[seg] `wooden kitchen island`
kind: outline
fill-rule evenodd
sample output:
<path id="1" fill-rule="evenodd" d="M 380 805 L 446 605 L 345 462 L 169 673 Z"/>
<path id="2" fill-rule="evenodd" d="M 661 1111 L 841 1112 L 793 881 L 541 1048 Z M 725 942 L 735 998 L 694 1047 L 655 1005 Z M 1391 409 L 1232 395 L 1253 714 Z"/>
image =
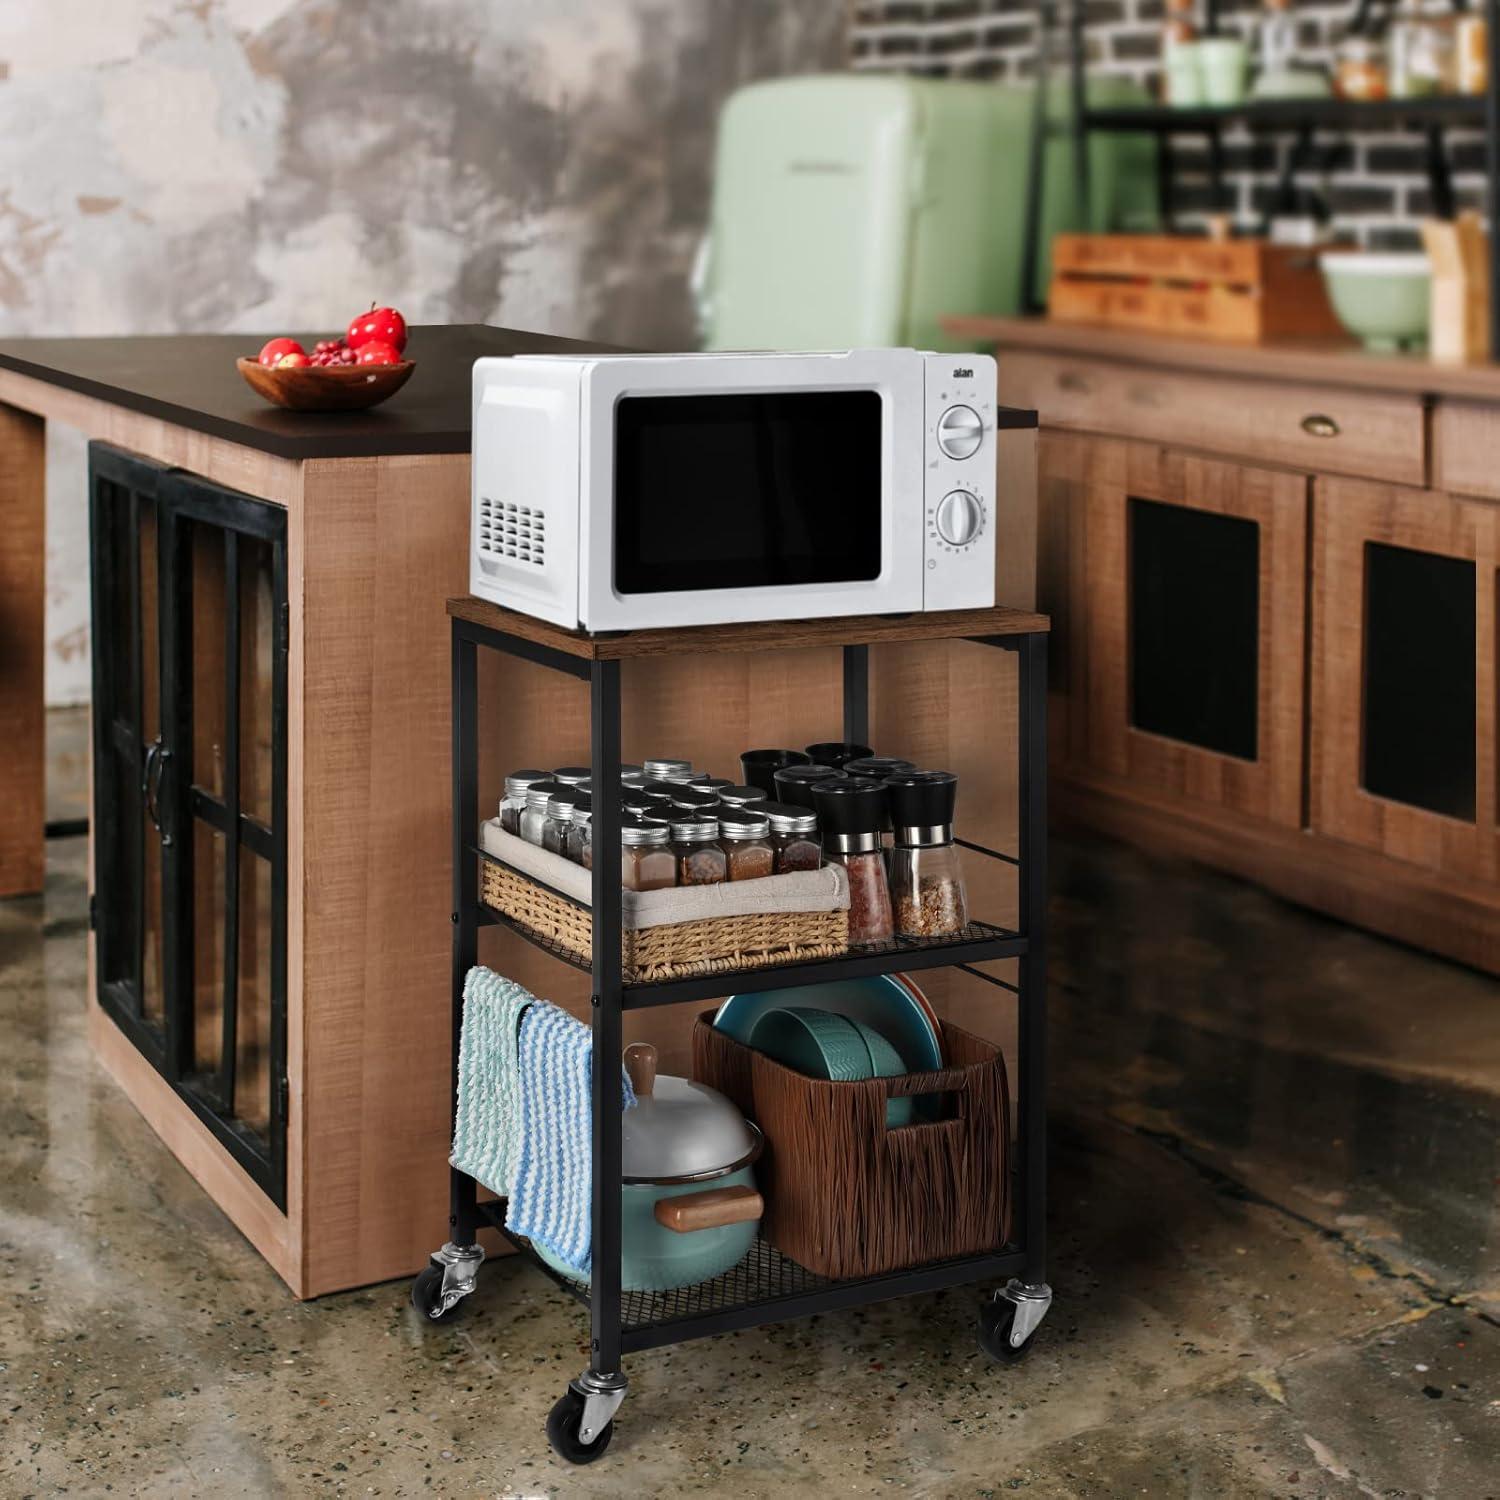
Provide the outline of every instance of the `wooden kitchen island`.
<path id="1" fill-rule="evenodd" d="M 1060 817 L 1215 864 L 1330 914 L 1500 973 L 1500 821 L 1497 817 L 1497 585 L 1500 575 L 1500 365 L 1442 366 L 1417 357 L 1373 356 L 1353 347 L 1237 346 L 1024 319 L 960 319 L 948 326 L 997 353 L 1001 400 L 1040 412 L 1039 606 L 1052 615 L 1054 809 Z"/>
<path id="2" fill-rule="evenodd" d="M 0 718 L 8 746 L 0 798 L 0 895 L 39 890 L 42 881 L 44 422 L 62 422 L 104 445 L 90 451 L 94 571 L 95 675 L 89 1023 L 95 1053 L 178 1158 L 300 1297 L 412 1274 L 446 1235 L 451 881 L 450 664 L 446 599 L 468 590 L 470 375 L 476 356 L 583 349 L 570 341 L 482 327 L 416 328 L 408 351 L 419 367 L 403 391 L 371 413 L 301 415 L 268 408 L 240 381 L 233 358 L 261 344 L 255 337 L 0 341 Z M 741 748 L 839 738 L 842 653 L 823 647 L 765 651 L 749 658 L 642 658 L 625 675 L 625 757 L 681 752 L 732 775 Z M 870 719 L 875 746 L 958 771 L 974 807 L 996 808 L 971 833 L 991 848 L 1015 847 L 1013 760 L 1016 664 L 972 643 L 889 640 L 870 656 Z M 522 662 L 481 669 L 481 792 L 493 802 L 506 769 L 586 760 L 587 691 Z M 997 549 L 999 604 L 1034 606 L 1035 429 L 1001 433 Z M 536 970 L 522 941 L 497 928 L 485 934 L 482 958 L 586 1014 L 586 980 Z M 665 1069 L 686 1072 L 692 1005 L 650 1015 Z M 970 881 L 1000 922 L 1015 915 L 1013 871 Z M 961 976 L 934 998 L 959 1019 L 966 1003 Z M 966 981 L 993 1013 L 992 987 Z"/>

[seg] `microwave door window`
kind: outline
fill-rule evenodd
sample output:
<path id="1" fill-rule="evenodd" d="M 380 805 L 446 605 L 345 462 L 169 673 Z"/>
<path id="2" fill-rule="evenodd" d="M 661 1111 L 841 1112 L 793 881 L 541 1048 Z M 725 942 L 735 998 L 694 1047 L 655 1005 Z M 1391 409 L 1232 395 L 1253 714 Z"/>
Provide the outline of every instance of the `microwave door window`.
<path id="1" fill-rule="evenodd" d="M 882 397 L 874 390 L 791 393 L 622 397 L 616 405 L 614 570 L 616 591 L 622 595 L 820 585 L 874 580 L 881 573 Z"/>

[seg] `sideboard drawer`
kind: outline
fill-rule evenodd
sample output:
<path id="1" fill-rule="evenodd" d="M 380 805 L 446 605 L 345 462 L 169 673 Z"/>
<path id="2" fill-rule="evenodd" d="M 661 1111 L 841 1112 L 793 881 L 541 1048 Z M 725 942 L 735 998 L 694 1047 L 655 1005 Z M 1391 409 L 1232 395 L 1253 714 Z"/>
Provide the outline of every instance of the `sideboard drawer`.
<path id="1" fill-rule="evenodd" d="M 1001 347 L 997 355 L 1001 403 L 1038 409 L 1043 428 L 1081 430 L 1153 441 L 1327 473 L 1339 473 L 1419 486 L 1426 483 L 1425 404 L 1420 396 L 1351 391 L 1330 387 L 1193 374 Z"/>
<path id="2" fill-rule="evenodd" d="M 1433 487 L 1450 493 L 1500 500 L 1500 470 L 1496 463 L 1497 445 L 1500 441 L 1500 405 L 1444 400 L 1436 402 L 1432 418 Z"/>

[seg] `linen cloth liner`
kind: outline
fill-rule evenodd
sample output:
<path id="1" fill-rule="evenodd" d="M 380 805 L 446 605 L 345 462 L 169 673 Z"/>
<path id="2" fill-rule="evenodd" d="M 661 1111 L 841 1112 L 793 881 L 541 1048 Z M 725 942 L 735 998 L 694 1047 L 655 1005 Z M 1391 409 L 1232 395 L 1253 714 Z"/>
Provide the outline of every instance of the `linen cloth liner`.
<path id="1" fill-rule="evenodd" d="M 764 913 L 848 910 L 849 894 L 847 875 L 842 866 L 832 865 L 816 870 L 792 872 L 766 878 L 644 892 L 622 891 L 622 915 L 625 927 L 635 930 L 692 921 Z M 481 848 L 521 873 L 587 906 L 592 902 L 592 871 L 506 832 L 494 818 L 481 826 Z"/>
<path id="2" fill-rule="evenodd" d="M 526 1007 L 521 1016 L 517 1048 L 519 1087 L 519 1150 L 513 1186 L 507 1205 L 506 1227 L 544 1247 L 581 1278 L 589 1274 L 592 1246 L 592 1176 L 591 1029 L 557 1007 L 539 999 Z M 621 1068 L 623 1108 L 634 1107 L 635 1093 Z"/>
<path id="3" fill-rule="evenodd" d="M 508 1198 L 514 1185 L 521 1133 L 517 1043 L 521 1015 L 536 999 L 527 989 L 483 966 L 475 966 L 465 978 L 453 1144 L 450 1163 L 498 1195 Z"/>

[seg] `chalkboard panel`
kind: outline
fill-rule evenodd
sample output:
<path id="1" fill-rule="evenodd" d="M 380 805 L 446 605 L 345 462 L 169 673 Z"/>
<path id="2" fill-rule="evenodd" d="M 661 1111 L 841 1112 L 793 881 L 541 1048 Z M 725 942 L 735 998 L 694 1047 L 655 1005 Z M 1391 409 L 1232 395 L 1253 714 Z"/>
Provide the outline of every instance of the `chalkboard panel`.
<path id="1" fill-rule="evenodd" d="M 1475 818 L 1476 768 L 1476 567 L 1474 561 L 1371 542 L 1365 547 L 1365 597 L 1362 785 L 1373 794 L 1465 820 Z"/>
<path id="2" fill-rule="evenodd" d="M 1141 730 L 1246 760 L 1257 759 L 1260 526 L 1256 521 L 1134 498 L 1128 500 L 1131 722 Z"/>

